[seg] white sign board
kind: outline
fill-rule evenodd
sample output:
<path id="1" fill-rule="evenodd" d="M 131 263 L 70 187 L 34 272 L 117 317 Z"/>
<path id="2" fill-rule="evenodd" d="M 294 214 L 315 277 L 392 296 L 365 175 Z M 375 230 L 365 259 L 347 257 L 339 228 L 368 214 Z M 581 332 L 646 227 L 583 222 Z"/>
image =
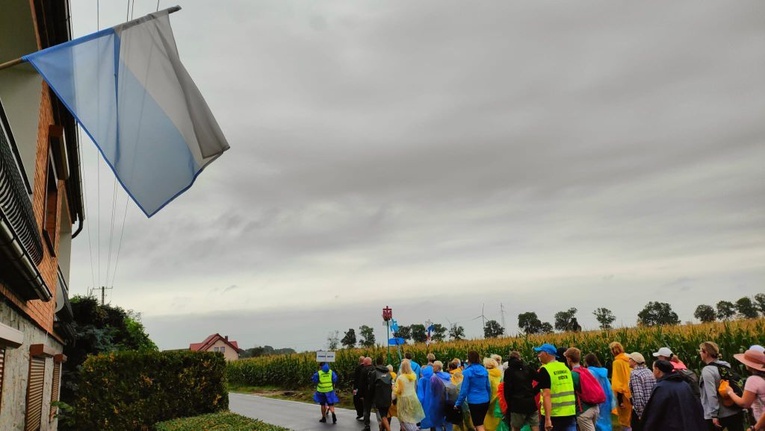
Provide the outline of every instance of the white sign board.
<path id="1" fill-rule="evenodd" d="M 317 351 L 316 354 L 316 361 L 319 362 L 335 362 L 335 352 L 331 351 Z"/>

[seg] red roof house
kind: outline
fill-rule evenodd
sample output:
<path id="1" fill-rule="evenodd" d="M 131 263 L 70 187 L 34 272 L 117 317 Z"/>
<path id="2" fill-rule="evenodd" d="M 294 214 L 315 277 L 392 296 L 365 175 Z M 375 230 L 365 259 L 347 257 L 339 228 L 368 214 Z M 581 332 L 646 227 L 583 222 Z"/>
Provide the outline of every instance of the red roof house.
<path id="1" fill-rule="evenodd" d="M 208 336 L 202 343 L 191 343 L 189 349 L 192 351 L 206 351 L 221 352 L 227 361 L 239 360 L 239 356 L 240 350 L 236 341 L 230 341 L 228 336 L 222 336 L 217 333 Z"/>

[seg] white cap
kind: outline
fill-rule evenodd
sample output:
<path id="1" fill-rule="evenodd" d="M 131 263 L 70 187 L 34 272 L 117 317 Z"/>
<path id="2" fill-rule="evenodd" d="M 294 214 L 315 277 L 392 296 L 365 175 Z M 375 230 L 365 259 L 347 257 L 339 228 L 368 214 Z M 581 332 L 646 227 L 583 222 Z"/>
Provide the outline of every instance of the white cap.
<path id="1" fill-rule="evenodd" d="M 667 347 L 663 347 L 658 350 L 658 352 L 653 353 L 653 357 L 663 356 L 668 358 L 672 356 L 673 352 Z"/>
<path id="2" fill-rule="evenodd" d="M 764 347 L 760 345 L 753 345 L 747 350 L 753 350 L 765 353 L 765 347 Z"/>

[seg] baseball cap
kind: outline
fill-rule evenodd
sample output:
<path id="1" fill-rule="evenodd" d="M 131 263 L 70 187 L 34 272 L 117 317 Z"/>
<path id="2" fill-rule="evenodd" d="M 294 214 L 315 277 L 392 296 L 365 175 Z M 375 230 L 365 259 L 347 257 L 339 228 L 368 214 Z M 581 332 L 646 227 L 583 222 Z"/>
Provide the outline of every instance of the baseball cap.
<path id="1" fill-rule="evenodd" d="M 653 353 L 654 358 L 655 357 L 662 356 L 669 358 L 673 355 L 673 352 L 667 347 L 663 347 L 658 350 L 658 352 Z"/>
<path id="2" fill-rule="evenodd" d="M 638 352 L 634 352 L 630 354 L 629 353 L 629 357 L 637 363 L 640 364 L 645 364 L 645 360 L 642 354 Z"/>
<path id="3" fill-rule="evenodd" d="M 538 353 L 540 352 L 544 352 L 549 354 L 553 356 L 557 356 L 557 350 L 555 346 L 551 344 L 547 343 L 545 343 L 540 346 L 534 348 L 534 351 Z"/>

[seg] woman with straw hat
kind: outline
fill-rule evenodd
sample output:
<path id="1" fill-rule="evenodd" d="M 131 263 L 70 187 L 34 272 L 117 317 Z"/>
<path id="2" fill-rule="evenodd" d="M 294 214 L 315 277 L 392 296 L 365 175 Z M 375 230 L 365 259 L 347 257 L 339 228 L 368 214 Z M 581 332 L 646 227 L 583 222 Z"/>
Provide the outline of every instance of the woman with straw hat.
<path id="1" fill-rule="evenodd" d="M 733 355 L 735 359 L 744 365 L 751 374 L 746 380 L 742 396 L 740 398 L 730 387 L 728 390 L 728 396 L 740 407 L 744 409 L 751 408 L 755 418 L 760 418 L 765 410 L 765 353 L 751 349 L 742 354 L 737 354 Z"/>

